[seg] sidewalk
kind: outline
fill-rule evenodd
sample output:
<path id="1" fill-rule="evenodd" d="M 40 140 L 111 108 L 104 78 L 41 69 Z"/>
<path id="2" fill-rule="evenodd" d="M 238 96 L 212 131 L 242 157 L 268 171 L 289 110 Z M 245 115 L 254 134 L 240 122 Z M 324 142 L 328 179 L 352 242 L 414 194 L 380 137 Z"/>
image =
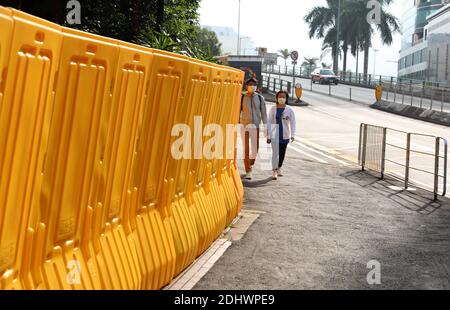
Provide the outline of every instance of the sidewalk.
<path id="1" fill-rule="evenodd" d="M 254 170 L 253 181 L 244 181 L 245 191 L 244 210 L 253 210 L 262 212 L 240 241 L 234 242 L 212 268 L 196 285 L 194 289 L 238 290 L 243 289 L 450 289 L 450 199 L 443 199 L 436 203 L 432 201 L 432 194 L 421 190 L 403 192 L 394 187 L 402 185 L 394 180 L 381 181 L 375 177 L 359 171 L 357 166 L 343 167 L 310 161 L 289 147 L 284 169 L 285 175 L 274 182 L 270 178 L 270 171 Z M 368 263 L 376 259 L 381 265 L 381 285 L 371 285 L 367 284 Z"/>

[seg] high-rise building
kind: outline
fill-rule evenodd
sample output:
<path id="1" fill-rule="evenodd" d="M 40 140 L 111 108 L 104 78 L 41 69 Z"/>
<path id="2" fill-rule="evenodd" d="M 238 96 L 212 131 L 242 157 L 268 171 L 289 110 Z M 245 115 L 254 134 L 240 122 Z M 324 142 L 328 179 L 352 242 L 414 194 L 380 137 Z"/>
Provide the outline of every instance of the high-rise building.
<path id="1" fill-rule="evenodd" d="M 433 14 L 442 9 L 445 4 L 450 0 L 403 0 L 402 6 L 403 12 L 401 19 L 402 25 L 402 41 L 398 67 L 398 76 L 402 78 L 424 80 L 431 79 L 429 67 L 433 64 L 430 61 L 430 52 L 427 40 L 427 26 L 429 22 L 429 18 L 433 16 Z"/>
<path id="2" fill-rule="evenodd" d="M 233 28 L 229 27 L 207 26 L 203 26 L 211 31 L 215 32 L 221 45 L 222 54 L 227 55 L 237 55 L 237 40 L 238 34 Z M 240 55 L 257 55 L 256 46 L 251 37 L 240 35 Z"/>

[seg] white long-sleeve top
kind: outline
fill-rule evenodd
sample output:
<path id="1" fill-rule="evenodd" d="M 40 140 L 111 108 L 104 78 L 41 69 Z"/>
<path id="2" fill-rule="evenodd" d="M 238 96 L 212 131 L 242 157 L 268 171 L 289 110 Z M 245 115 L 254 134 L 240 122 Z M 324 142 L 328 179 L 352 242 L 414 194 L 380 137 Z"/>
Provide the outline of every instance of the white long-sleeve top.
<path id="1" fill-rule="evenodd" d="M 283 135 L 283 139 L 289 139 L 296 136 L 296 123 L 295 114 L 292 108 L 288 106 L 286 106 L 282 116 Z M 277 131 L 273 130 L 277 124 L 276 121 L 276 115 L 277 107 L 275 106 L 270 109 L 267 125 L 268 137 L 272 139 L 278 139 L 278 137 L 275 137 Z"/>

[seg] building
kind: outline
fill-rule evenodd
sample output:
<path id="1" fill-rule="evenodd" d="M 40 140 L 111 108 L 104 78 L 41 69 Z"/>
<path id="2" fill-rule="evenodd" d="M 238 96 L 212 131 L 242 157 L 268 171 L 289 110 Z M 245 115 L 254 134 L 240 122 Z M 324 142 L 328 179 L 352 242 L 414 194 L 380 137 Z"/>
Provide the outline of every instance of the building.
<path id="1" fill-rule="evenodd" d="M 402 41 L 398 67 L 398 76 L 402 78 L 424 80 L 431 78 L 431 70 L 429 70 L 429 63 L 431 69 L 433 59 L 430 59 L 430 52 L 427 40 L 430 34 L 427 28 L 429 22 L 432 22 L 434 14 L 443 8 L 450 0 L 403 0 L 402 29 Z"/>
<path id="2" fill-rule="evenodd" d="M 450 49 L 449 51 L 450 43 L 450 3 L 428 17 L 428 25 L 424 28 L 425 36 L 424 38 L 428 48 L 427 63 L 428 64 L 426 80 L 434 82 L 441 82 L 450 83 Z"/>
<path id="3" fill-rule="evenodd" d="M 216 33 L 219 41 L 222 45 L 221 50 L 222 48 L 222 54 L 227 55 L 237 55 L 237 40 L 238 34 L 233 28 L 229 27 L 205 26 L 203 27 Z M 241 46 L 240 51 L 240 55 L 257 55 L 256 46 L 250 37 L 241 35 L 240 40 L 240 44 Z"/>

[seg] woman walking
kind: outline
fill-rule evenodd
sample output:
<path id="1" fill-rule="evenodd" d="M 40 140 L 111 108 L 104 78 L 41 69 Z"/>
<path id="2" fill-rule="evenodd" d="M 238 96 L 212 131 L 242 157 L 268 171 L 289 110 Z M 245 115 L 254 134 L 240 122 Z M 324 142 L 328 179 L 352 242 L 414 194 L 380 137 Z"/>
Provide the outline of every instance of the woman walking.
<path id="1" fill-rule="evenodd" d="M 273 152 L 272 155 L 272 179 L 275 180 L 280 176 L 284 176 L 281 169 L 284 161 L 287 148 L 289 142 L 295 142 L 296 126 L 295 114 L 292 108 L 287 105 L 289 97 L 287 91 L 279 91 L 276 95 L 276 106 L 272 107 L 269 113 L 268 126 L 268 136 L 267 143 L 272 145 Z"/>

